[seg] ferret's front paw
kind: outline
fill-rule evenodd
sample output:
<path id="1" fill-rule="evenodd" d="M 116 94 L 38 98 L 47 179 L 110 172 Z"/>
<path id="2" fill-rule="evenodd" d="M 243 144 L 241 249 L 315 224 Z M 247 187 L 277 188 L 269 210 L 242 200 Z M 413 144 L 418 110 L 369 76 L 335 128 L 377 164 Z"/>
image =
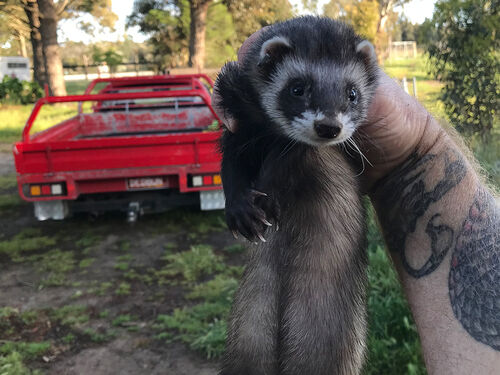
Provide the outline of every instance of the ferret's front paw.
<path id="1" fill-rule="evenodd" d="M 238 232 L 250 241 L 255 242 L 257 238 L 264 242 L 266 241 L 263 235 L 266 228 L 274 225 L 269 221 L 273 221 L 277 225 L 279 210 L 276 203 L 265 193 L 249 188 L 241 198 L 234 202 L 226 202 L 226 220 L 229 228 L 237 238 Z"/>

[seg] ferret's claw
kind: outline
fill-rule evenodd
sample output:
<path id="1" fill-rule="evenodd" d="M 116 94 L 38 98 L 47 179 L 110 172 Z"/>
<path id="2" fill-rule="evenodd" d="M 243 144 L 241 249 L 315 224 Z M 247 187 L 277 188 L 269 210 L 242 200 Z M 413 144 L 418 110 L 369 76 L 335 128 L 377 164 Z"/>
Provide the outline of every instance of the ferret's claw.
<path id="1" fill-rule="evenodd" d="M 279 229 L 279 225 L 280 224 L 276 223 L 276 233 Z"/>
<path id="2" fill-rule="evenodd" d="M 266 241 L 264 237 L 259 233 L 257 233 L 258 238 L 263 242 L 265 243 Z"/>
<path id="3" fill-rule="evenodd" d="M 238 239 L 238 236 L 237 231 L 233 230 L 232 233 L 235 239 Z"/>
<path id="4" fill-rule="evenodd" d="M 267 226 L 271 227 L 272 225 L 270 222 L 263 218 L 259 219 Z"/>
<path id="5" fill-rule="evenodd" d="M 253 189 L 250 190 L 253 194 L 266 197 L 268 196 L 266 193 Z"/>

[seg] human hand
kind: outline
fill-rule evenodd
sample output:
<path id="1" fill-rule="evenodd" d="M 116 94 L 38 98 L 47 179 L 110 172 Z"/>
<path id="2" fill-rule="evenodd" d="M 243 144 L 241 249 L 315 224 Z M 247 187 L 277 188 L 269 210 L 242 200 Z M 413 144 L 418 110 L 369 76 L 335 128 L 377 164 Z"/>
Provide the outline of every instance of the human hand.
<path id="1" fill-rule="evenodd" d="M 363 190 L 369 192 L 378 181 L 389 173 L 396 167 L 401 164 L 414 152 L 424 153 L 432 146 L 443 130 L 421 104 L 402 89 L 397 82 L 379 70 L 379 80 L 377 89 L 373 99 L 365 122 L 358 130 L 356 140 L 359 144 L 360 149 L 369 162 L 366 166 L 362 175 L 363 183 Z M 228 116 L 218 104 L 219 100 L 215 89 L 212 101 L 216 112 L 229 131 L 235 132 L 238 125 L 236 120 Z M 240 64 L 244 61 L 247 51 L 258 38 L 265 27 L 250 36 L 242 45 L 238 52 L 238 60 Z"/>

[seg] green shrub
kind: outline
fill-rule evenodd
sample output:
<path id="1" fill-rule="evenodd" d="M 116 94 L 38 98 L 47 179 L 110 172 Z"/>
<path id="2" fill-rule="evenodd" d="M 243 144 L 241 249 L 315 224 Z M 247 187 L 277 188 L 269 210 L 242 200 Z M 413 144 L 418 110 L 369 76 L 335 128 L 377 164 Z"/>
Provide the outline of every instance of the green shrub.
<path id="1" fill-rule="evenodd" d="M 220 356 L 223 352 L 225 347 L 226 323 L 231 308 L 233 296 L 238 286 L 238 281 L 234 278 L 223 274 L 219 274 L 213 279 L 195 286 L 187 296 L 190 299 L 201 299 L 204 301 L 197 305 L 180 309 L 175 309 L 171 315 L 162 315 L 158 316 L 157 324 L 155 324 L 155 328 L 161 332 L 158 336 L 160 338 L 174 339 L 182 341 L 188 344 L 190 348 L 202 353 L 208 358 L 214 358 Z"/>
<path id="2" fill-rule="evenodd" d="M 23 342 L 5 341 L 0 347 L 0 355 L 8 355 L 14 352 L 18 352 L 23 359 L 31 360 L 36 359 L 47 353 L 50 349 L 51 345 L 49 342 Z"/>
<path id="3" fill-rule="evenodd" d="M 21 262 L 25 260 L 25 256 L 21 253 L 35 252 L 46 248 L 55 245 L 57 239 L 40 235 L 40 231 L 27 229 L 20 232 L 12 238 L 12 239 L 0 242 L 0 255 L 4 256 L 7 255 L 15 262 Z"/>
<path id="4" fill-rule="evenodd" d="M 0 355 L 0 375 L 29 375 L 33 374 L 23 363 L 21 354 L 15 351 L 9 354 L 4 356 Z"/>
<path id="5" fill-rule="evenodd" d="M 190 250 L 179 253 L 165 255 L 162 259 L 167 261 L 169 263 L 159 271 L 157 273 L 161 283 L 163 277 L 172 277 L 180 275 L 188 282 L 193 282 L 197 280 L 203 275 L 208 275 L 221 270 L 225 267 L 222 257 L 215 255 L 211 246 L 207 245 L 197 245 L 191 246 Z"/>
<path id="6" fill-rule="evenodd" d="M 216 302 L 218 301 L 223 302 L 228 301 L 231 305 L 233 296 L 238 286 L 238 282 L 235 278 L 226 276 L 222 274 L 219 274 L 213 279 L 204 283 L 199 284 L 193 287 L 191 292 L 186 297 L 190 299 L 203 299 L 210 302 Z"/>
<path id="7" fill-rule="evenodd" d="M 19 79 L 6 76 L 3 79 L 0 83 L 0 103 L 7 104 L 25 104 L 34 103 L 35 101 L 43 96 L 43 91 L 37 82 L 20 81 Z"/>
<path id="8" fill-rule="evenodd" d="M 67 305 L 60 308 L 51 310 L 49 313 L 51 320 L 59 321 L 61 325 L 74 326 L 79 326 L 89 321 L 90 318 L 87 307 L 83 305 Z"/>
<path id="9" fill-rule="evenodd" d="M 221 355 L 224 350 L 225 345 L 226 325 L 226 320 L 229 314 L 231 302 L 205 302 L 189 308 L 175 309 L 172 315 L 159 315 L 156 323 L 155 328 L 164 332 L 157 337 L 161 338 L 168 338 L 172 337 L 186 343 L 193 349 L 202 352 L 208 358 L 212 358 Z"/>

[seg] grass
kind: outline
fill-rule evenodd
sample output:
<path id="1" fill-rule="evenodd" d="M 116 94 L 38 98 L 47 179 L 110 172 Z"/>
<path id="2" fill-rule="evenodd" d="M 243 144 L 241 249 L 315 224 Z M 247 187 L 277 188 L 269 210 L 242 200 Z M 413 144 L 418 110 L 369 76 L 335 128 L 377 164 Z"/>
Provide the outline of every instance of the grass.
<path id="1" fill-rule="evenodd" d="M 443 85 L 438 81 L 432 79 L 428 72 L 428 60 L 423 54 L 416 58 L 410 59 L 386 60 L 383 65 L 384 71 L 391 77 L 396 79 L 400 82 L 406 76 L 409 88 L 409 92 L 413 95 L 413 84 L 412 80 L 414 76 L 417 81 L 417 98 L 427 109 L 431 113 L 437 118 L 447 120 L 443 104 L 439 99 L 440 92 Z"/>
<path id="2" fill-rule="evenodd" d="M 41 374 L 41 371 L 37 370 L 32 371 L 23 363 L 23 359 L 21 354 L 17 351 L 13 351 L 8 354 L 4 356 L 0 355 L 0 375 L 37 375 Z"/>
<path id="3" fill-rule="evenodd" d="M 56 244 L 56 239 L 52 237 L 43 236 L 39 230 L 29 228 L 22 231 L 9 240 L 0 241 L 0 255 L 5 255 L 15 262 L 21 262 L 27 260 L 27 254 L 46 249 Z"/>
<path id="4" fill-rule="evenodd" d="M 0 210 L 5 211 L 12 211 L 12 210 L 17 208 L 25 202 L 20 198 L 18 193 L 13 193 L 11 194 L 4 194 L 0 195 Z"/>
<path id="5" fill-rule="evenodd" d="M 160 280 L 160 284 L 176 276 L 181 276 L 184 281 L 193 282 L 197 280 L 203 275 L 208 275 L 216 271 L 222 270 L 224 268 L 223 257 L 215 255 L 211 246 L 205 245 L 196 245 L 191 247 L 189 251 L 186 251 L 175 254 L 167 254 L 162 259 L 168 262 L 161 270 L 157 272 L 157 276 Z"/>
<path id="6" fill-rule="evenodd" d="M 43 277 L 42 286 L 60 286 L 66 284 L 66 274 L 73 270 L 75 267 L 76 262 L 73 251 L 62 251 L 58 249 L 54 249 L 38 256 L 35 258 L 36 262 L 36 268 L 40 274 L 44 275 Z"/>
<path id="7" fill-rule="evenodd" d="M 0 190 L 6 190 L 14 188 L 17 186 L 17 182 L 16 175 L 14 174 L 9 174 L 7 175 L 0 175 Z"/>
<path id="8" fill-rule="evenodd" d="M 39 358 L 45 354 L 50 350 L 51 346 L 50 342 L 19 342 L 7 341 L 0 346 L 0 355 L 5 355 L 10 353 L 15 352 L 19 353 L 22 358 L 27 360 L 31 360 Z"/>
<path id="9" fill-rule="evenodd" d="M 131 291 L 131 285 L 127 282 L 121 282 L 115 292 L 116 295 L 119 296 L 125 296 L 130 295 Z"/>
<path id="10" fill-rule="evenodd" d="M 32 110 L 33 105 L 10 105 L 0 104 L 0 142 L 7 143 L 13 143 L 21 139 L 22 130 Z M 68 104 L 64 103 L 59 104 L 47 105 L 43 106 L 32 129 L 31 133 L 44 130 L 63 120 L 75 115 L 77 112 L 77 103 Z M 89 83 L 86 81 L 75 81 L 66 83 L 68 95 L 83 94 L 85 88 Z"/>
<path id="11" fill-rule="evenodd" d="M 83 305 L 67 305 L 60 308 L 51 310 L 49 313 L 51 320 L 57 321 L 64 325 L 70 326 L 71 327 L 75 326 L 79 326 L 89 321 L 90 317 L 88 311 L 88 307 Z"/>

